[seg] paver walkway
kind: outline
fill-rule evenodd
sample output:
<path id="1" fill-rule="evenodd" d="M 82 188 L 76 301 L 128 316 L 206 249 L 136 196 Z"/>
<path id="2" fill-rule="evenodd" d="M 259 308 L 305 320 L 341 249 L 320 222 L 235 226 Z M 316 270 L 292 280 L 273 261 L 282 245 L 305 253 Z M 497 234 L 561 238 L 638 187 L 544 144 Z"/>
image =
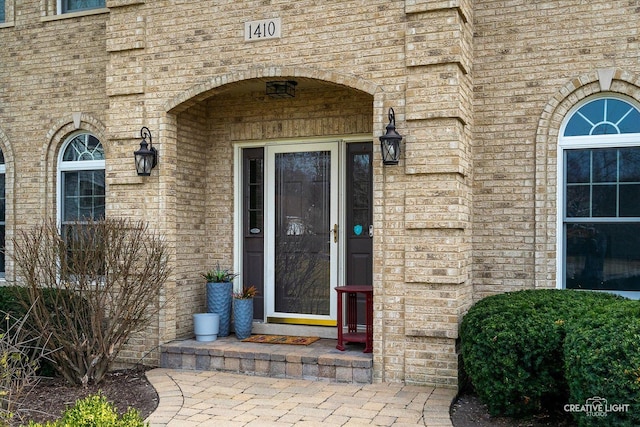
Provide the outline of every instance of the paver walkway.
<path id="1" fill-rule="evenodd" d="M 211 371 L 176 370 L 159 368 L 147 372 L 147 377 L 159 395 L 159 407 L 147 419 L 152 427 L 229 426 L 346 426 L 369 425 L 396 426 L 452 426 L 448 410 L 455 395 L 454 389 L 388 383 L 370 384 L 353 384 L 297 379 L 284 379 Z"/>

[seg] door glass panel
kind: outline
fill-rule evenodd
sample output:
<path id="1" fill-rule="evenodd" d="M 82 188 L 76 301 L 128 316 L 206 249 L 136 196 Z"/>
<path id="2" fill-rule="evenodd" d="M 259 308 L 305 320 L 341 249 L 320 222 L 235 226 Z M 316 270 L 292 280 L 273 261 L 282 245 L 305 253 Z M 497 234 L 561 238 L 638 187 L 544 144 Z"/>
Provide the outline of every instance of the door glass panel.
<path id="1" fill-rule="evenodd" d="M 370 214 L 371 201 L 370 200 L 371 189 L 370 154 L 356 154 L 353 156 L 352 169 L 352 202 L 353 226 L 347 231 L 356 236 L 368 236 L 371 215 Z"/>
<path id="2" fill-rule="evenodd" d="M 371 142 L 366 143 L 351 143 L 347 145 L 346 184 L 345 192 L 346 196 L 346 245 L 345 252 L 346 258 L 346 285 L 364 285 L 369 286 L 373 285 L 372 272 L 373 257 L 372 244 L 372 159 L 373 147 Z M 358 309 L 359 315 L 365 311 L 362 305 L 362 310 Z M 361 294 L 358 299 L 365 300 Z"/>
<path id="3" fill-rule="evenodd" d="M 263 158 L 256 158 L 252 159 L 248 159 L 248 180 L 247 184 L 248 188 L 248 204 L 247 208 L 249 216 L 249 222 L 248 226 L 250 234 L 262 234 L 263 222 L 263 207 L 264 207 L 262 198 L 263 192 Z"/>
<path id="4" fill-rule="evenodd" d="M 275 153 L 275 312 L 320 315 L 330 315 L 330 291 L 331 267 L 330 263 L 331 163 L 331 151 L 314 151 L 310 152 Z"/>
<path id="5" fill-rule="evenodd" d="M 243 254 L 241 275 L 239 279 L 245 287 L 254 286 L 258 293 L 253 299 L 253 311 L 254 319 L 264 320 L 265 316 L 264 256 L 265 252 L 264 241 L 264 147 L 259 147 L 242 149 L 243 161 L 243 217 L 242 222 L 243 226 L 242 239 Z"/>
<path id="6" fill-rule="evenodd" d="M 347 176 L 345 192 L 346 196 L 346 219 L 347 223 L 346 260 L 346 285 L 356 285 L 373 286 L 373 258 L 372 221 L 372 163 L 373 147 L 371 142 L 367 143 L 351 143 L 347 145 L 347 159 L 346 172 Z M 357 325 L 366 325 L 366 297 L 362 294 L 358 294 L 356 302 L 357 308 Z"/>

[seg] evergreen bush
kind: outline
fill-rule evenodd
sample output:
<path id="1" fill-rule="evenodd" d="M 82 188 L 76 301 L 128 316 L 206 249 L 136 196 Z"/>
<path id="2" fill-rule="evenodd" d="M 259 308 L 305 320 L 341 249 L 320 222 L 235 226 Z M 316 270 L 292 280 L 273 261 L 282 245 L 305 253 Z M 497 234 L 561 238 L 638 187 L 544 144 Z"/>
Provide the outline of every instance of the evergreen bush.
<path id="1" fill-rule="evenodd" d="M 460 331 L 463 365 L 478 395 L 487 406 L 491 415 L 524 416 L 539 412 L 542 407 L 562 409 L 562 404 L 568 401 L 568 387 L 564 376 L 563 347 L 566 327 L 589 312 L 605 311 L 607 307 L 622 300 L 622 298 L 602 293 L 566 290 L 549 290 L 518 291 L 488 297 L 475 304 L 464 317 Z"/>
<path id="2" fill-rule="evenodd" d="M 26 314 L 28 306 L 24 306 L 20 301 L 27 301 L 26 289 L 15 286 L 0 286 L 0 312 L 6 313 L 15 318 L 22 318 Z M 0 331 L 1 329 L 7 325 L 0 324 Z"/>
<path id="3" fill-rule="evenodd" d="M 589 403 L 602 403 L 604 411 L 589 414 L 587 408 L 575 406 L 568 407 L 580 427 L 603 426 L 640 426 L 640 303 L 636 301 L 626 301 L 609 308 L 607 312 L 592 312 L 578 319 L 568 326 L 564 350 L 564 361 L 567 381 L 570 393 L 569 401 L 571 405 L 585 405 Z"/>

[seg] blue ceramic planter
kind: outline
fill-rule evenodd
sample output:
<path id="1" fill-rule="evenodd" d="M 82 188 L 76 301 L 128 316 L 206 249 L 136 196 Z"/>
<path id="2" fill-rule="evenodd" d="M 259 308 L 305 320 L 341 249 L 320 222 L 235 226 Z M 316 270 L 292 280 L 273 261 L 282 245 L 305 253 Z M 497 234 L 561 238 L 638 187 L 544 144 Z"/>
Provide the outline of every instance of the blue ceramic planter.
<path id="1" fill-rule="evenodd" d="M 219 315 L 215 313 L 197 313 L 193 315 L 194 327 L 194 331 L 197 341 L 209 342 L 216 341 L 219 330 Z"/>
<path id="2" fill-rule="evenodd" d="M 232 303 L 232 298 L 233 286 L 232 282 L 223 282 L 221 283 L 209 282 L 206 284 L 207 294 L 207 308 L 209 313 L 217 313 L 219 316 L 219 331 L 218 336 L 225 337 L 230 334 L 230 330 Z"/>
<path id="3" fill-rule="evenodd" d="M 237 339 L 242 340 L 249 337 L 251 333 L 253 318 L 253 301 L 252 297 L 247 299 L 234 299 L 233 305 L 234 317 L 234 330 Z"/>

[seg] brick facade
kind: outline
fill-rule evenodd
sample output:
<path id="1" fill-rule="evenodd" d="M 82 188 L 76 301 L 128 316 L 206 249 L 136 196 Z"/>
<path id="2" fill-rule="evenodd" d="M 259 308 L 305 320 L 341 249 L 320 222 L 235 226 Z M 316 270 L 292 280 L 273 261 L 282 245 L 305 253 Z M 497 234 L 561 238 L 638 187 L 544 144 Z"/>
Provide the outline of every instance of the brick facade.
<path id="1" fill-rule="evenodd" d="M 556 286 L 557 144 L 560 124 L 571 107 L 590 94 L 607 91 L 621 93 L 640 101 L 639 1 L 484 1 L 476 0 L 314 1 L 106 0 L 106 8 L 58 16 L 55 0 L 6 0 L 5 23 L 0 24 L 0 146 L 6 159 L 7 247 L 15 231 L 56 214 L 57 154 L 68 136 L 79 130 L 91 132 L 103 142 L 106 154 L 107 214 L 148 220 L 164 234 L 171 249 L 173 273 L 160 298 L 165 307 L 152 327 L 131 341 L 122 361 L 157 360 L 156 345 L 191 334 L 191 314 L 204 308 L 204 291 L 200 273 L 216 263 L 235 266 L 234 221 L 234 146 L 246 142 L 369 135 L 374 144 L 374 381 L 399 381 L 457 386 L 458 371 L 458 324 L 472 303 L 489 294 L 518 289 Z M 382 167 L 377 139 L 384 131 L 389 106 L 395 109 L 397 130 L 404 136 L 400 165 Z M 140 127 L 149 126 L 161 157 L 150 178 L 136 176 L 131 152 L 138 147 Z M 254 42 L 244 42 L 244 22 L 269 18 L 282 19 L 282 37 Z M 265 80 L 292 79 L 299 82 L 295 99 L 273 100 L 264 95 Z M 13 281 L 13 265 L 7 263 L 7 282 Z"/>

